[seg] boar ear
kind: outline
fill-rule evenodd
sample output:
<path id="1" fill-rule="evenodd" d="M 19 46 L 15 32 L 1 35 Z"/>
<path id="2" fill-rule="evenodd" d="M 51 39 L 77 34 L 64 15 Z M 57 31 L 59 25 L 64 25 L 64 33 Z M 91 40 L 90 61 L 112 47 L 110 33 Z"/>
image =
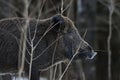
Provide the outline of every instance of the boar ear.
<path id="1" fill-rule="evenodd" d="M 52 17 L 52 19 L 53 27 L 54 25 L 53 31 L 58 32 L 64 32 L 65 25 L 65 21 L 62 15 L 58 14 Z"/>

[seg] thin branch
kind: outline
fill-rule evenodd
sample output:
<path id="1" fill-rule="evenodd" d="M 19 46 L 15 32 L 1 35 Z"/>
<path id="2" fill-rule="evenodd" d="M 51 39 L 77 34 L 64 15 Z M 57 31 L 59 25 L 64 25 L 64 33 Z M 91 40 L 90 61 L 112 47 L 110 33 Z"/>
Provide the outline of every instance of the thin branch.
<path id="1" fill-rule="evenodd" d="M 73 0 L 70 1 L 70 2 L 63 11 L 63 14 L 69 7 L 70 9 L 71 4 L 72 6 Z"/>
<path id="2" fill-rule="evenodd" d="M 109 33 L 107 42 L 108 46 L 107 44 L 108 50 L 108 80 L 111 80 L 111 53 L 112 55 L 111 48 L 111 44 L 110 46 L 112 35 L 112 17 L 114 10 L 114 4 L 113 0 L 110 0 L 109 13 Z"/>
<path id="3" fill-rule="evenodd" d="M 34 47 L 34 50 L 36 48 L 43 38 L 48 32 L 58 24 L 60 23 L 58 22 L 55 24 L 53 24 L 55 25 L 51 24 L 50 27 L 48 27 L 48 28 L 39 40 Z M 52 25 L 54 26 L 51 27 L 51 26 Z"/>
<path id="4" fill-rule="evenodd" d="M 54 41 L 45 49 L 41 52 L 41 54 L 34 58 L 33 57 L 33 61 L 37 59 L 42 55 L 43 55 L 43 53 L 47 50 L 60 39 L 63 37 L 61 36 Z"/>
<path id="5" fill-rule="evenodd" d="M 42 12 L 42 10 L 46 0 L 45 0 L 42 5 L 40 9 L 37 21 L 35 27 L 34 35 L 32 39 L 32 42 L 35 38 L 37 30 L 37 26 L 39 21 L 40 16 Z"/>
<path id="6" fill-rule="evenodd" d="M 34 52 L 33 43 L 32 41 L 31 47 L 32 45 L 31 50 L 30 60 L 29 71 L 29 80 L 31 80 L 31 74 L 32 68 L 33 56 Z"/>
<path id="7" fill-rule="evenodd" d="M 23 14 L 26 20 L 25 23 L 23 31 L 24 29 L 24 33 L 21 34 L 21 43 L 20 41 L 21 45 L 20 43 L 22 49 L 21 50 L 23 51 L 19 51 L 23 53 L 21 53 L 22 55 L 23 56 L 19 59 L 21 60 L 20 63 L 21 61 L 19 68 L 19 73 L 18 71 L 19 78 L 19 80 L 22 75 L 24 68 L 25 57 L 26 47 L 27 31 L 27 30 L 29 23 L 28 13 L 28 9 L 29 5 L 28 6 L 29 1 L 27 0 L 23 0 L 24 2 L 25 7 L 24 12 Z"/>
<path id="8" fill-rule="evenodd" d="M 61 16 L 63 13 L 64 2 L 65 1 L 61 0 Z"/>
<path id="9" fill-rule="evenodd" d="M 53 78 L 53 80 L 57 80 L 55 78 L 56 76 L 57 68 L 59 64 L 55 65 L 55 66 Z"/>
<path id="10" fill-rule="evenodd" d="M 56 51 L 58 44 L 57 40 L 56 42 L 53 53 L 52 58 L 52 65 L 54 64 L 54 60 Z M 52 67 L 50 73 L 50 80 L 53 80 L 55 78 L 53 76 L 56 74 L 53 75 L 54 68 Z M 58 35 L 58 37 L 59 37 L 59 36 Z"/>

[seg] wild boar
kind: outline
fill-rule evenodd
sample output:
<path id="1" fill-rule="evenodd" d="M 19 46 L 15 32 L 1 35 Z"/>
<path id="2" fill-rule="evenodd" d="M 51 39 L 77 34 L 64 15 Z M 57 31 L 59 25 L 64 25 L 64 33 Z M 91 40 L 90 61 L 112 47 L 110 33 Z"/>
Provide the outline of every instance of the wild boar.
<path id="1" fill-rule="evenodd" d="M 73 56 L 75 53 L 76 55 L 74 59 L 92 59 L 96 54 L 90 45 L 82 38 L 78 32 L 78 31 L 73 23 L 70 19 L 59 14 L 56 15 L 51 17 L 47 19 L 42 20 L 36 19 L 29 19 L 29 23 L 27 26 L 27 34 L 24 34 L 27 36 L 26 43 L 25 63 L 24 70 L 27 75 L 29 72 L 30 61 L 32 60 L 31 77 L 31 80 L 39 80 L 40 71 L 42 71 L 48 69 L 49 67 L 62 61 L 64 62 L 67 58 L 68 59 L 70 60 Z M 0 72 L 11 72 L 18 71 L 18 65 L 20 50 L 20 48 L 21 34 L 24 32 L 22 31 L 26 23 L 26 20 L 28 19 L 22 18 L 13 18 L 11 19 L 6 19 L 0 20 Z M 31 53 L 33 56 L 31 60 L 31 57 Z M 31 50 L 33 50 L 32 53 L 31 52 Z M 33 47 L 30 46 L 32 45 Z"/>

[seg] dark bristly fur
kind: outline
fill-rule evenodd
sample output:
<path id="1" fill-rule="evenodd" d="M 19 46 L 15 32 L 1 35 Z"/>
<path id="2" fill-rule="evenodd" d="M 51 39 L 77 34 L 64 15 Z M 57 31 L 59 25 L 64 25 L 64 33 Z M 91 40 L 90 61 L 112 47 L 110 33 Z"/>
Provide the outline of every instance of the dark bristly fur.
<path id="1" fill-rule="evenodd" d="M 93 54 L 92 49 L 88 44 L 88 43 L 83 40 L 80 36 L 77 30 L 71 20 L 63 16 L 59 15 L 56 15 L 52 17 L 44 20 L 38 20 L 37 29 L 35 38 L 34 42 L 34 46 L 48 29 L 53 26 L 55 27 L 51 28 L 43 38 L 35 49 L 33 55 L 33 60 L 31 76 L 31 80 L 39 80 L 39 72 L 48 68 L 52 65 L 53 54 L 54 52 L 56 42 L 57 44 L 56 50 L 54 58 L 53 63 L 54 64 L 60 61 L 64 61 L 66 59 L 71 59 L 81 42 L 82 42 L 81 47 L 79 51 L 78 55 L 76 55 L 75 59 L 85 58 L 90 57 L 88 58 L 92 57 Z M 20 37 L 22 32 L 22 28 L 24 27 L 25 23 L 25 19 L 21 18 L 14 18 L 12 19 L 8 19 L 0 20 L 0 72 L 13 72 L 18 70 L 18 58 L 20 41 Z M 31 50 L 31 47 L 28 42 L 30 42 L 29 31 L 30 29 L 30 35 L 32 39 L 33 37 L 36 26 L 37 20 L 35 19 L 30 19 L 30 21 L 29 23 L 27 37 L 28 41 L 26 45 L 27 45 L 26 55 L 25 70 L 25 71 L 28 75 L 29 70 L 29 66 L 28 62 L 30 61 L 30 56 L 28 52 L 29 51 Z M 46 49 L 48 46 L 51 45 L 48 49 Z M 40 56 L 37 58 L 35 57 Z M 45 49 L 47 51 L 44 51 Z"/>

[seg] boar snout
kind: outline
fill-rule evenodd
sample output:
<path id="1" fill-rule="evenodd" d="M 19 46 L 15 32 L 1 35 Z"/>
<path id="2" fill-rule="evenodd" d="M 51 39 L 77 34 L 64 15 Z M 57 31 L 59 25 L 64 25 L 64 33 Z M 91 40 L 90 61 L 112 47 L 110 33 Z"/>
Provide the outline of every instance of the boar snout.
<path id="1" fill-rule="evenodd" d="M 92 59 L 97 55 L 97 51 L 96 53 L 90 45 L 89 45 L 87 46 L 86 47 L 79 50 L 79 52 L 78 56 L 82 59 Z"/>

